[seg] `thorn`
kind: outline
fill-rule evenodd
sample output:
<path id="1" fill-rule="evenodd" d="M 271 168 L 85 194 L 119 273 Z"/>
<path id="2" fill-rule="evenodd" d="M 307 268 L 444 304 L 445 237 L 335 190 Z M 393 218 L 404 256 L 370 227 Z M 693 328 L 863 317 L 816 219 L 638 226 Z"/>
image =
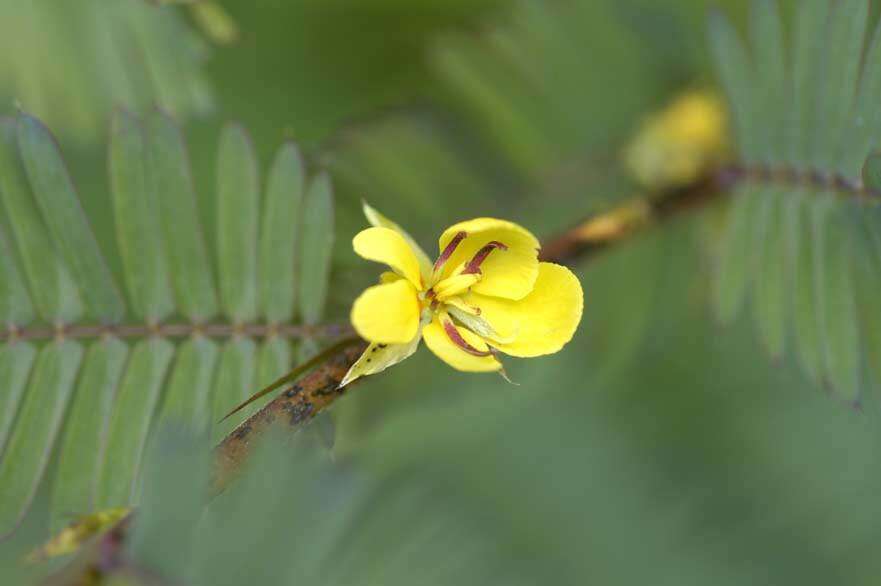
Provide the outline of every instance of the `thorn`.
<path id="1" fill-rule="evenodd" d="M 515 386 L 520 386 L 520 384 L 512 380 L 507 373 L 503 363 L 500 356 L 500 352 L 496 349 L 490 346 L 490 351 L 492 355 L 500 365 L 499 375 L 507 382 Z"/>
<path id="2" fill-rule="evenodd" d="M 501 377 L 508 383 L 515 386 L 521 386 L 520 383 L 514 381 L 510 378 L 505 369 L 503 365 L 502 367 L 498 372 Z"/>

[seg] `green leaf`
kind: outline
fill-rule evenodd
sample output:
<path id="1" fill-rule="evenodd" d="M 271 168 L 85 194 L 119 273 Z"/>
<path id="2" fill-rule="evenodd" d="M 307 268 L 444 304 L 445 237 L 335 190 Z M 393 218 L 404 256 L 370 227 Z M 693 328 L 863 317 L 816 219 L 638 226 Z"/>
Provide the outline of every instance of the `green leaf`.
<path id="1" fill-rule="evenodd" d="M 217 417 L 253 392 L 258 367 L 268 376 L 282 374 L 290 367 L 290 333 L 268 338 L 259 354 L 247 326 L 226 345 L 223 368 L 217 369 L 220 351 L 212 336 L 224 336 L 237 325 L 253 326 L 263 313 L 289 325 L 294 307 L 296 250 L 303 244 L 303 234 L 297 230 L 299 199 L 303 197 L 303 166 L 293 145 L 282 146 L 268 181 L 266 209 L 260 210 L 255 153 L 241 127 L 229 127 L 222 140 L 218 174 L 218 217 L 218 248 L 235 252 L 232 266 L 218 257 L 227 288 L 237 300 L 226 312 L 232 319 L 198 324 L 216 313 L 218 300 L 204 243 L 183 138 L 169 116 L 154 111 L 146 130 L 133 115 L 119 110 L 114 119 L 109 156 L 111 197 L 125 283 L 133 303 L 120 332 L 135 343 L 131 355 L 122 341 L 110 339 L 93 317 L 116 297 L 103 254 L 93 236 L 51 135 L 38 121 L 22 114 L 17 122 L 0 118 L 0 200 L 4 213 L 0 228 L 0 324 L 15 323 L 36 339 L 52 337 L 54 324 L 60 340 L 68 330 L 94 338 L 80 376 L 70 376 L 77 389 L 71 408 L 64 411 L 63 440 L 47 491 L 49 520 L 57 528 L 67 516 L 114 505 L 129 505 L 136 499 L 142 454 L 156 415 L 205 432 Z M 14 340 L 0 349 L 0 445 L 17 440 L 16 416 L 32 402 L 34 376 L 34 348 Z M 326 246 L 314 267 L 325 292 L 329 268 L 332 221 L 329 178 L 314 182 L 313 211 Z M 260 245 L 268 252 L 264 272 L 271 274 L 264 286 L 257 288 L 258 212 L 268 230 Z M 40 443 L 27 453 L 35 480 L 24 475 L 22 484 L 45 477 Z M 171 317 L 178 299 L 182 313 L 195 323 L 193 327 L 167 322 L 155 333 L 145 326 Z M 31 499 L 24 492 L 3 514 L 25 514 Z M 89 315 L 84 317 L 79 292 L 90 298 Z M 164 336 L 174 337 L 188 335 L 177 350 Z M 80 281 L 87 274 L 98 275 L 86 288 Z M 33 322 L 33 308 L 49 327 Z M 76 260 L 78 273 L 68 267 L 67 257 Z M 5 240 L 8 229 L 14 238 L 12 245 Z M 214 385 L 216 371 L 224 380 Z"/>
<path id="2" fill-rule="evenodd" d="M 217 258 L 222 307 L 225 314 L 236 322 L 246 322 L 257 317 L 257 241 L 259 201 L 257 160 L 251 141 L 242 127 L 237 125 L 228 125 L 221 135 L 217 167 Z"/>
<path id="3" fill-rule="evenodd" d="M 843 175 L 849 177 L 857 176 L 863 164 L 864 160 L 873 148 L 878 146 L 878 137 L 881 132 L 881 109 L 876 107 L 881 100 L 881 21 L 876 27 L 873 39 L 866 53 L 849 132 L 841 139 Z"/>
<path id="4" fill-rule="evenodd" d="M 755 292 L 754 310 L 759 332 L 769 354 L 776 360 L 782 359 L 785 339 L 787 270 L 784 232 L 782 218 L 785 202 L 782 194 L 772 188 L 760 189 L 757 197 L 761 200 L 755 223 L 756 229 L 754 238 L 750 245 L 754 247 L 753 257 Z"/>
<path id="5" fill-rule="evenodd" d="M 755 0 L 751 28 L 756 72 L 754 86 L 750 86 L 747 54 L 728 25 L 716 23 L 712 29 L 720 72 L 736 117 L 748 112 L 749 127 L 737 126 L 748 134 L 737 155 L 748 171 L 742 181 L 757 185 L 756 203 L 748 210 L 743 202 L 736 202 L 725 245 L 719 258 L 720 306 L 731 307 L 740 296 L 741 264 L 749 261 L 755 273 L 746 279 L 762 341 L 773 356 L 781 356 L 790 320 L 800 361 L 811 380 L 825 383 L 848 403 L 856 402 L 861 389 L 861 344 L 859 336 L 855 261 L 860 253 L 852 234 L 861 229 L 859 215 L 865 212 L 866 194 L 859 191 L 858 164 L 862 164 L 862 184 L 874 191 L 878 163 L 864 151 L 878 141 L 881 118 L 874 113 L 881 86 L 881 74 L 870 70 L 881 57 L 881 47 L 872 45 L 866 54 L 861 78 L 860 74 L 869 11 L 868 0 L 807 0 L 798 4 L 789 69 L 782 57 L 782 27 L 774 1 Z M 754 227 L 750 231 L 738 230 L 745 225 Z"/>
<path id="6" fill-rule="evenodd" d="M 815 273 L 817 297 L 818 321 L 823 341 L 825 378 L 835 392 L 848 403 L 855 404 L 861 391 L 859 374 L 860 364 L 859 339 L 852 267 L 853 252 L 849 229 L 842 216 L 847 210 L 838 209 L 832 201 L 820 201 L 814 205 L 814 238 L 817 248 Z"/>
<path id="7" fill-rule="evenodd" d="M 783 42 L 783 28 L 776 0 L 754 0 L 751 13 L 750 28 L 756 72 L 756 77 L 761 105 L 755 114 L 760 117 L 755 128 L 762 133 L 762 140 L 757 140 L 758 156 L 765 161 L 776 160 L 783 157 L 782 128 L 775 123 L 785 115 L 785 103 L 779 96 L 785 95 L 786 85 L 785 53 Z"/>
<path id="8" fill-rule="evenodd" d="M 85 143 L 104 138 L 109 114 L 114 106 L 140 111 L 156 103 L 168 101 L 175 114 L 184 118 L 209 112 L 213 104 L 212 92 L 202 68 L 209 48 L 179 10 L 154 7 L 143 0 L 126 0 L 110 3 L 99 0 L 83 0 L 73 4 L 49 4 L 34 2 L 19 5 L 4 0 L 0 10 L 0 54 L 16 56 L 5 61 L 3 74 L 0 78 L 0 99 L 5 105 L 17 100 L 62 135 Z"/>
<path id="9" fill-rule="evenodd" d="M 180 130 L 167 114 L 155 110 L 148 120 L 149 139 L 150 169 L 160 209 L 160 223 L 168 267 L 178 308 L 186 317 L 195 322 L 201 322 L 214 316 L 218 309 L 217 296 L 210 263 L 199 218 L 187 151 Z"/>
<path id="10" fill-rule="evenodd" d="M 90 316 L 104 323 L 114 323 L 120 321 L 125 311 L 125 306 L 81 206 L 55 140 L 41 122 L 29 115 L 19 114 L 17 127 L 18 141 L 23 163 L 43 218 L 56 246 L 57 253 L 67 262 Z"/>
<path id="11" fill-rule="evenodd" d="M 822 370 L 822 355 L 821 340 L 817 322 L 818 310 L 818 297 L 815 276 L 815 257 L 818 253 L 813 231 L 812 210 L 812 193 L 798 192 L 793 199 L 787 216 L 792 222 L 787 232 L 789 244 L 787 265 L 794 268 L 793 288 L 794 331 L 801 363 L 806 373 L 813 382 L 819 382 Z"/>
<path id="12" fill-rule="evenodd" d="M 208 338 L 200 337 L 193 337 L 184 342 L 178 349 L 176 361 L 167 387 L 162 412 L 162 422 L 185 427 L 197 433 L 205 432 L 212 423 L 212 413 L 209 401 L 219 352 L 217 344 Z"/>
<path id="13" fill-rule="evenodd" d="M 881 214 L 878 209 L 868 209 L 861 216 L 863 230 L 858 231 L 856 248 L 861 251 L 855 264 L 855 289 L 857 296 L 858 316 L 865 348 L 867 367 L 877 389 L 881 384 L 881 296 L 877 295 L 881 288 L 881 235 L 877 229 Z"/>
<path id="14" fill-rule="evenodd" d="M 203 511 L 204 496 L 208 493 L 210 472 L 210 447 L 203 436 L 171 425 L 162 425 L 154 437 L 146 458 L 143 494 L 136 519 L 128 541 L 128 549 L 131 555 L 162 576 L 186 576 L 191 562 L 192 538 Z"/>
<path id="15" fill-rule="evenodd" d="M 752 221 L 753 211 L 759 204 L 755 190 L 747 186 L 739 189 L 732 195 L 733 201 L 730 207 L 728 222 L 723 242 L 719 261 L 720 265 L 715 291 L 715 303 L 719 318 L 724 323 L 730 323 L 737 315 L 742 305 L 747 289 L 749 274 L 749 260 L 742 250 L 745 242 L 749 242 L 753 231 Z"/>
<path id="16" fill-rule="evenodd" d="M 53 534 L 70 522 L 72 516 L 94 512 L 96 484 L 102 461 L 101 456 L 104 452 L 107 427 L 115 393 L 123 372 L 128 349 L 124 343 L 114 338 L 105 338 L 92 343 L 85 357 L 59 446 L 58 465 L 53 480 L 50 514 Z"/>
<path id="17" fill-rule="evenodd" d="M 3 488 L 3 497 L 0 501 L 0 536 L 8 535 L 18 526 L 34 496 L 50 460 L 54 445 L 62 426 L 66 407 L 74 386 L 76 373 L 83 354 L 81 346 L 74 342 L 62 341 L 48 344 L 40 352 L 13 430 L 0 460 L 0 484 Z"/>
<path id="18" fill-rule="evenodd" d="M 333 244 L 334 216 L 333 196 L 330 179 L 326 174 L 322 174 L 312 180 L 306 193 L 304 204 L 300 248 L 303 253 L 300 260 L 300 270 L 298 279 L 299 291 L 300 315 L 305 323 L 311 325 L 319 323 L 323 316 L 328 289 Z"/>
<path id="19" fill-rule="evenodd" d="M 290 142 L 279 148 L 268 177 L 260 231 L 259 260 L 260 289 L 262 314 L 269 323 L 286 323 L 292 319 L 294 307 L 296 244 L 302 228 L 300 224 L 300 210 L 303 196 L 304 173 L 302 160 L 296 146 Z"/>
<path id="20" fill-rule="evenodd" d="M 759 156 L 761 147 L 759 140 L 762 132 L 758 125 L 756 113 L 758 108 L 757 99 L 754 91 L 755 85 L 754 75 L 744 46 L 731 24 L 720 13 L 713 13 L 710 20 L 710 41 L 717 70 L 728 97 L 734 121 L 737 138 L 741 153 L 746 161 L 753 161 Z"/>
<path id="21" fill-rule="evenodd" d="M 123 15 L 127 31 L 135 45 L 134 49 L 141 55 L 153 90 L 156 95 L 155 103 L 163 108 L 176 113 L 191 110 L 206 112 L 213 108 L 213 99 L 206 87 L 206 81 L 191 70 L 192 63 L 202 61 L 207 47 L 201 39 L 193 35 L 176 15 L 173 10 L 165 9 L 156 10 L 141 2 Z"/>
<path id="22" fill-rule="evenodd" d="M 141 460 L 166 373 L 175 349 L 170 342 L 160 339 L 148 339 L 140 342 L 134 347 L 114 403 L 109 424 L 103 463 L 98 481 L 96 504 L 98 509 L 129 505 L 134 499 Z"/>
<path id="23" fill-rule="evenodd" d="M 829 171 L 835 171 L 841 159 L 840 147 L 846 124 L 847 115 L 851 112 L 856 91 L 869 12 L 869 0 L 841 0 L 834 4 L 826 38 L 819 82 L 815 87 L 819 109 L 818 117 L 814 126 L 813 153 L 812 161 L 818 168 Z"/>
<path id="24" fill-rule="evenodd" d="M 135 72 L 119 47 L 118 18 L 116 9 L 110 9 L 106 6 L 87 1 L 80 4 L 79 12 L 83 14 L 85 36 L 90 40 L 87 52 L 92 60 L 99 56 L 102 67 L 98 69 L 99 84 L 107 88 L 106 93 L 95 92 L 95 97 L 92 105 L 99 103 L 108 97 L 113 97 L 112 107 L 124 107 L 138 111 L 147 106 L 153 97 L 142 91 L 137 82 L 143 82 L 144 76 Z M 55 128 L 54 121 L 43 112 L 37 111 L 43 119 Z M 102 111 L 102 116 L 107 113 Z"/>
<path id="25" fill-rule="evenodd" d="M 792 54 L 792 69 L 793 91 L 791 95 L 791 107 L 788 111 L 790 115 L 785 118 L 790 158 L 794 164 L 805 165 L 809 163 L 811 154 L 811 129 L 822 123 L 819 113 L 819 106 L 816 95 L 820 81 L 818 64 L 824 60 L 823 53 L 826 48 L 826 32 L 828 25 L 829 0 L 804 0 L 797 11 Z"/>
<path id="26" fill-rule="evenodd" d="M 15 258 L 10 243 L 7 239 L 2 227 L 0 227 L 0 324 L 7 324 L 11 326 L 20 326 L 30 323 L 33 318 L 33 307 Z"/>
<path id="27" fill-rule="evenodd" d="M 211 432 L 212 444 L 220 440 L 231 431 L 239 422 L 239 418 L 231 418 L 221 422 L 220 420 L 236 406 L 248 397 L 255 387 L 256 361 L 256 344 L 250 338 L 231 339 L 223 348 L 216 378 L 213 401 L 213 424 Z"/>
<path id="28" fill-rule="evenodd" d="M 27 276 L 35 305 L 41 317 L 46 321 L 67 323 L 78 319 L 82 310 L 78 292 L 64 263 L 57 255 L 31 193 L 19 156 L 14 122 L 0 120 L 0 193 L 14 235 L 24 271 Z"/>
<path id="29" fill-rule="evenodd" d="M 11 430 L 27 382 L 27 378 L 37 352 L 31 344 L 19 342 L 5 344 L 0 349 L 0 381 L 3 381 L 3 393 L 0 393 L 0 455 L 2 455 L 5 444 Z"/>
<path id="30" fill-rule="evenodd" d="M 164 250 L 166 245 L 161 236 L 158 204 L 153 179 L 148 173 L 148 154 L 145 134 L 139 122 L 127 112 L 117 110 L 113 117 L 109 156 L 110 179 L 117 240 L 133 312 L 136 317 L 149 323 L 158 323 L 165 319 L 174 309 L 168 278 Z"/>

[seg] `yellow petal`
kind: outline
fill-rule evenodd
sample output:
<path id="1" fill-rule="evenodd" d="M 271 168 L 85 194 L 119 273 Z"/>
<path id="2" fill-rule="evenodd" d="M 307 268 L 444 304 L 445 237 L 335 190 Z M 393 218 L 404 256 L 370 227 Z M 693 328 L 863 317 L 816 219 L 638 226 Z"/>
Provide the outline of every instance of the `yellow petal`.
<path id="1" fill-rule="evenodd" d="M 415 287 L 422 289 L 422 282 L 419 265 L 413 250 L 404 238 L 397 232 L 389 228 L 376 227 L 363 230 L 353 238 L 353 247 L 356 253 L 365 259 L 387 264 L 397 273 L 410 281 Z"/>
<path id="2" fill-rule="evenodd" d="M 518 301 L 495 298 L 473 293 L 465 296 L 464 301 L 481 309 L 481 316 L 490 324 L 500 337 L 513 336 L 513 341 L 493 344 L 499 350 L 510 355 L 522 357 L 533 357 L 557 352 L 571 339 L 582 317 L 583 303 L 583 292 L 578 278 L 566 268 L 555 264 L 542 262 L 539 266 L 539 274 L 532 292 L 524 298 Z"/>
<path id="3" fill-rule="evenodd" d="M 464 292 L 465 290 L 474 285 L 480 280 L 480 276 L 475 274 L 460 274 L 454 276 L 448 277 L 442 280 L 432 288 L 435 293 L 438 300 L 443 301 L 450 297 L 456 296 Z"/>
<path id="4" fill-rule="evenodd" d="M 423 337 L 426 344 L 432 352 L 449 365 L 457 370 L 469 372 L 488 372 L 500 370 L 501 364 L 492 356 L 475 356 L 468 353 L 454 343 L 445 331 L 437 315 L 434 320 L 423 329 Z M 488 351 L 488 346 L 480 337 L 464 328 L 458 327 L 455 328 L 468 344 L 481 351 Z"/>
<path id="5" fill-rule="evenodd" d="M 459 232 L 464 232 L 468 235 L 459 245 L 444 266 L 443 276 L 450 276 L 456 268 L 472 259 L 476 253 L 489 243 L 495 241 L 500 242 L 506 246 L 507 250 L 496 249 L 491 252 L 480 266 L 482 277 L 472 290 L 478 293 L 511 299 L 521 299 L 531 291 L 538 273 L 538 251 L 540 247 L 539 241 L 528 231 L 514 223 L 492 218 L 480 218 L 459 223 L 447 229 L 438 241 L 441 252 Z"/>
<path id="6" fill-rule="evenodd" d="M 399 233 L 409 245 L 413 252 L 418 262 L 423 279 L 427 281 L 431 273 L 433 264 L 429 257 L 411 236 L 397 224 L 386 217 L 364 201 L 362 201 L 362 208 L 366 218 L 371 225 L 375 227 L 382 227 L 391 229 Z"/>
<path id="7" fill-rule="evenodd" d="M 417 334 L 410 342 L 403 344 L 383 344 L 371 343 L 355 364 L 349 370 L 340 384 L 342 388 L 360 377 L 379 373 L 409 357 L 417 350 L 421 336 Z"/>
<path id="8" fill-rule="evenodd" d="M 389 344 L 401 344 L 410 342 L 417 335 L 420 313 L 420 306 L 416 290 L 410 282 L 405 280 L 399 280 L 391 283 L 378 285 L 368 288 L 356 300 L 351 311 L 351 321 L 359 335 L 370 342 Z"/>
<path id="9" fill-rule="evenodd" d="M 391 271 L 386 271 L 380 274 L 380 284 L 386 284 L 394 282 L 404 278 L 399 275 Z"/>

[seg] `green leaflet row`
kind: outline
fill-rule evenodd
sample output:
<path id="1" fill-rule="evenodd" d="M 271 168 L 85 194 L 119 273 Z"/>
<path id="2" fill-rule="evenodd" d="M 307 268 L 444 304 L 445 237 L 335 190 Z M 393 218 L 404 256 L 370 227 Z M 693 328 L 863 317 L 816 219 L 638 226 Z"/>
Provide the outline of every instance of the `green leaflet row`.
<path id="1" fill-rule="evenodd" d="M 48 492 L 53 527 L 65 523 L 70 516 L 138 500 L 141 462 L 149 433 L 158 420 L 174 420 L 217 440 L 235 426 L 235 421 L 215 423 L 246 396 L 290 370 L 294 344 L 315 345 L 290 326 L 320 324 L 324 317 L 334 226 L 332 185 L 325 173 L 309 176 L 297 146 L 288 142 L 279 148 L 264 177 L 248 133 L 235 123 L 224 127 L 219 140 L 213 210 L 213 231 L 203 224 L 184 137 L 170 116 L 156 109 L 143 120 L 121 109 L 114 114 L 108 156 L 108 182 L 116 251 L 102 250 L 56 141 L 41 121 L 27 114 L 0 120 L 0 323 L 5 338 L 0 347 L 0 535 L 8 534 L 21 522 L 44 479 L 52 479 Z M 287 328 L 288 335 L 248 336 L 248 326 Z M 150 335 L 152 327 L 178 326 L 169 336 Z M 81 333 L 75 336 L 57 335 L 60 327 Z M 212 326 L 227 333 L 212 338 Z M 119 269 L 114 270 L 108 259 L 117 257 Z M 98 332 L 106 325 L 120 334 Z"/>
<path id="2" fill-rule="evenodd" d="M 720 320 L 730 322 L 748 305 L 761 341 L 771 356 L 781 360 L 787 353 L 796 356 L 808 378 L 851 405 L 866 401 L 866 390 L 881 383 L 881 255 L 881 222 L 875 151 L 881 134 L 881 26 L 869 30 L 869 0 L 809 0 L 800 3 L 792 27 L 785 26 L 775 0 L 756 0 L 752 7 L 747 44 L 725 18 L 715 13 L 710 22 L 710 41 L 720 79 L 731 105 L 739 161 L 750 168 L 770 170 L 786 180 L 744 180 L 732 195 L 715 253 L 715 304 Z M 784 31 L 792 28 L 787 43 Z"/>

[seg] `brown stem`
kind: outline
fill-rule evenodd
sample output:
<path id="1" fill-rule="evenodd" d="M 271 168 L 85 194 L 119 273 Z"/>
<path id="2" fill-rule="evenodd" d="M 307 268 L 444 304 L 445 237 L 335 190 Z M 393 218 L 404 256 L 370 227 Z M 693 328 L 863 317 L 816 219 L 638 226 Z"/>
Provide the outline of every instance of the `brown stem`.
<path id="1" fill-rule="evenodd" d="M 570 229 L 546 241 L 540 255 L 542 260 L 564 264 L 570 264 L 576 260 L 591 256 L 608 247 L 628 239 L 635 234 L 688 210 L 698 208 L 729 192 L 732 183 L 744 176 L 726 169 L 686 186 L 649 196 L 635 197 L 611 209 L 586 218 Z"/>
<path id="2" fill-rule="evenodd" d="M 800 170 L 782 166 L 751 165 L 728 165 L 715 170 L 701 179 L 683 187 L 631 199 L 618 206 L 585 219 L 558 236 L 550 238 L 544 245 L 541 254 L 543 260 L 566 264 L 593 254 L 611 245 L 626 240 L 635 233 L 656 225 L 682 212 L 700 207 L 730 193 L 736 184 L 751 183 L 781 186 L 785 188 L 807 187 L 817 192 L 832 192 L 841 197 L 862 200 L 881 200 L 881 193 L 867 189 L 862 183 L 839 175 L 811 169 Z"/>
<path id="3" fill-rule="evenodd" d="M 340 383 L 348 370 L 367 348 L 367 343 L 359 341 L 343 349 L 315 370 L 308 374 L 234 429 L 215 449 L 215 468 L 212 488 L 214 493 L 220 493 L 240 469 L 252 450 L 258 438 L 274 423 L 284 424 L 295 430 L 299 429 L 345 393 L 350 386 L 340 388 Z"/>
<path id="4" fill-rule="evenodd" d="M 314 326 L 286 324 L 235 324 L 218 322 L 201 324 L 189 323 L 99 325 L 90 324 L 76 325 L 39 326 L 23 328 L 11 326 L 5 331 L 0 332 L 0 344 L 6 342 L 53 339 L 91 339 L 103 337 L 130 338 L 158 337 L 167 338 L 182 338 L 194 336 L 202 336 L 210 338 L 228 338 L 238 336 L 257 338 L 302 338 L 306 337 L 323 338 L 333 338 L 352 331 L 347 324 L 331 324 Z"/>

